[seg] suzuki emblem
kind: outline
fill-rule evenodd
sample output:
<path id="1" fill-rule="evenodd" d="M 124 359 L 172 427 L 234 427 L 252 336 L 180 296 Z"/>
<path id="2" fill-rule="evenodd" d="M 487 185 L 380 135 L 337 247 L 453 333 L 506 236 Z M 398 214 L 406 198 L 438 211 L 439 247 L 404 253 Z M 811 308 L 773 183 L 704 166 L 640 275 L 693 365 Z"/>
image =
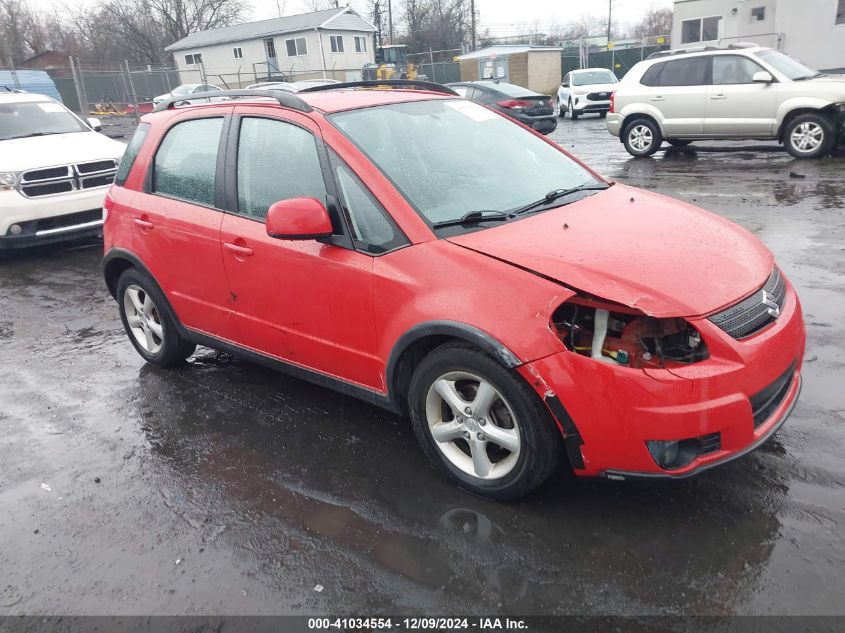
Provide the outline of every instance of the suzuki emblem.
<path id="1" fill-rule="evenodd" d="M 776 301 L 774 300 L 774 296 L 766 290 L 762 290 L 762 301 L 763 305 L 767 307 L 768 314 L 774 318 L 778 317 L 780 313 L 780 307 Z"/>

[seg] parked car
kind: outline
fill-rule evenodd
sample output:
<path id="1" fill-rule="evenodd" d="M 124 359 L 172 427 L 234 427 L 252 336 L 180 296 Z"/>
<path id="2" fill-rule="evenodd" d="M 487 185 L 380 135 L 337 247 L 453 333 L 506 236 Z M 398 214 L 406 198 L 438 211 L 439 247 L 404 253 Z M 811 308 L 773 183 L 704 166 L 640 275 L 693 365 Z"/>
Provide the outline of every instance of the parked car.
<path id="1" fill-rule="evenodd" d="M 18 91 L 0 92 L 0 250 L 13 249 L 99 235 L 102 225 L 102 207 L 105 194 L 112 181 L 125 145 L 98 133 L 100 120 L 92 118 L 83 121 L 60 103 L 46 96 Z"/>
<path id="2" fill-rule="evenodd" d="M 601 68 L 586 68 L 572 71 L 566 74 L 557 93 L 557 103 L 560 116 L 564 116 L 568 112 L 572 120 L 576 120 L 580 115 L 594 113 L 605 116 L 610 108 L 610 96 L 617 87 L 618 79 L 612 71 Z"/>
<path id="3" fill-rule="evenodd" d="M 530 127 L 543 134 L 548 134 L 554 131 L 557 125 L 557 115 L 552 97 L 541 95 L 518 85 L 490 80 L 447 84 L 460 95 L 471 100 L 503 113 Z"/>
<path id="4" fill-rule="evenodd" d="M 311 79 L 309 80 L 302 80 L 294 82 L 261 82 L 247 86 L 247 89 L 266 90 L 282 90 L 290 92 L 297 92 L 309 87 L 341 83 L 339 81 L 330 79 Z"/>
<path id="5" fill-rule="evenodd" d="M 798 296 L 769 251 L 753 234 L 723 218 L 659 194 L 607 181 L 554 143 L 449 90 L 333 90 L 327 87 L 289 95 L 167 108 L 143 117 L 106 201 L 104 276 L 131 344 L 147 362 L 161 367 L 181 363 L 200 343 L 270 366 L 407 415 L 428 458 L 462 488 L 495 498 L 513 498 L 531 491 L 567 462 L 577 475 L 614 477 L 686 477 L 744 455 L 769 439 L 785 420 L 798 398 L 805 332 Z"/>
<path id="6" fill-rule="evenodd" d="M 188 96 L 192 94 L 215 91 L 221 91 L 222 89 L 216 85 L 206 84 L 182 84 L 171 91 L 157 96 L 153 98 L 153 103 L 156 105 L 172 97 Z"/>
<path id="7" fill-rule="evenodd" d="M 839 142 L 845 140 L 845 77 L 827 75 L 811 69 L 781 52 L 752 44 L 735 44 L 722 49 L 710 48 L 672 51 L 653 55 L 648 59 L 635 65 L 625 76 L 614 93 L 613 108 L 607 119 L 608 131 L 620 138 L 628 152 L 635 156 L 649 156 L 659 149 L 664 139 L 675 147 L 706 139 L 747 139 L 778 140 L 795 158 L 814 158 L 826 155 Z"/>

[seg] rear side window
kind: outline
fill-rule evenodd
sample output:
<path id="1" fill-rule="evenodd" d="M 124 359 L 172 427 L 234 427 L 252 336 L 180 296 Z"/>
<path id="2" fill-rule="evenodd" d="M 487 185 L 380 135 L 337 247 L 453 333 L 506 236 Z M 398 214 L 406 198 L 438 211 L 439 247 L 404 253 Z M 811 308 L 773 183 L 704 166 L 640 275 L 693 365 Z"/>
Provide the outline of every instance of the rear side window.
<path id="1" fill-rule="evenodd" d="M 150 124 L 146 123 L 140 123 L 137 128 L 126 148 L 123 156 L 120 161 L 115 177 L 114 183 L 119 186 L 123 186 L 127 178 L 133 164 L 146 138 L 150 128 Z"/>
<path id="2" fill-rule="evenodd" d="M 664 86 L 688 86 L 703 85 L 707 84 L 707 77 L 708 59 L 705 57 L 696 57 L 665 62 L 664 67 L 660 73 L 659 82 L 655 85 Z"/>
<path id="3" fill-rule="evenodd" d="M 647 86 L 655 86 L 659 85 L 659 77 L 662 70 L 666 63 L 660 63 L 652 66 L 646 70 L 640 81 L 641 84 Z"/>
<path id="4" fill-rule="evenodd" d="M 239 136 L 237 162 L 237 184 L 239 214 L 260 220 L 264 219 L 270 206 L 279 201 L 297 197 L 313 197 L 326 204 L 327 194 L 322 172 L 315 138 L 311 133 L 295 125 L 272 119 L 245 117 L 241 123 Z"/>
<path id="5" fill-rule="evenodd" d="M 186 121 L 177 124 L 169 130 L 158 148 L 154 161 L 153 192 L 208 206 L 215 206 L 215 179 L 218 151 L 223 122 L 223 118 L 206 118 Z"/>

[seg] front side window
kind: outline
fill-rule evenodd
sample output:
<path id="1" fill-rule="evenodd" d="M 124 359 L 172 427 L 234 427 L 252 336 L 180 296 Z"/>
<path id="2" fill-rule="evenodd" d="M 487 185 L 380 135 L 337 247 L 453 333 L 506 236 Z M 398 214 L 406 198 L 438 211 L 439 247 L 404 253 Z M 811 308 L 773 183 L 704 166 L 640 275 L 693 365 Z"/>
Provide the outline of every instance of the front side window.
<path id="1" fill-rule="evenodd" d="M 660 74 L 658 82 L 658 86 L 685 86 L 704 85 L 708 83 L 706 75 L 707 71 L 707 57 L 694 57 L 692 58 L 684 59 L 666 62 Z"/>
<path id="2" fill-rule="evenodd" d="M 153 168 L 153 192 L 208 206 L 214 206 L 216 166 L 223 119 L 217 118 L 195 119 L 178 123 L 167 132 L 156 153 Z"/>
<path id="3" fill-rule="evenodd" d="M 753 83 L 753 77 L 755 73 L 764 70 L 760 66 L 746 57 L 735 55 L 715 55 L 712 60 L 712 66 L 713 84 L 719 85 L 740 84 L 749 84 Z"/>
<path id="4" fill-rule="evenodd" d="M 82 132 L 91 132 L 90 128 L 86 126 L 59 102 L 51 101 L 0 103 L 0 141 L 16 138 Z"/>
<path id="5" fill-rule="evenodd" d="M 134 133 L 124 152 L 115 175 L 114 184 L 121 187 L 125 182 L 128 176 L 130 170 L 146 138 L 151 126 L 148 122 L 139 124 Z"/>
<path id="6" fill-rule="evenodd" d="M 525 130 L 508 119 L 475 103 L 460 99 L 437 99 L 394 104 L 341 112 L 330 116 L 329 120 L 363 152 L 391 181 L 423 218 L 431 223 L 453 220 L 473 211 L 508 211 L 542 198 L 550 191 L 597 183 L 592 174 L 554 146 Z"/>
<path id="7" fill-rule="evenodd" d="M 363 184 L 343 162 L 333 154 L 332 159 L 332 166 L 338 186 L 342 206 L 345 212 L 355 246 L 360 250 L 374 254 L 386 252 L 407 244 L 407 240 L 381 206 Z"/>
<path id="8" fill-rule="evenodd" d="M 344 52 L 343 40 L 342 36 L 330 36 L 330 41 L 331 51 L 335 53 Z"/>
<path id="9" fill-rule="evenodd" d="M 306 41 L 304 37 L 285 40 L 287 53 L 288 57 L 303 56 L 307 54 L 307 48 Z"/>
<path id="10" fill-rule="evenodd" d="M 299 197 L 315 197 L 325 205 L 327 195 L 320 164 L 316 141 L 311 133 L 295 125 L 272 119 L 246 117 L 241 120 L 237 157 L 237 178 L 238 212 L 242 215 L 259 220 L 264 219 L 270 206 L 279 201 Z"/>

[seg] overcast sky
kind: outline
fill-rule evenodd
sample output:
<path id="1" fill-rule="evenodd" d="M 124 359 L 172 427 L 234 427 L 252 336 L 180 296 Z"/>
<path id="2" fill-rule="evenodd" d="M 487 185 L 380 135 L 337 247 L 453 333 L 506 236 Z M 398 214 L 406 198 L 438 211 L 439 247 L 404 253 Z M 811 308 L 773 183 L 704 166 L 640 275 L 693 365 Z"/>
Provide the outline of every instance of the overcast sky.
<path id="1" fill-rule="evenodd" d="M 476 9 L 480 16 L 480 31 L 488 27 L 493 35 L 507 35 L 518 34 L 538 23 L 541 30 L 548 30 L 550 24 L 564 25 L 577 20 L 583 15 L 595 15 L 606 21 L 608 4 L 605 0 L 476 0 Z M 672 7 L 672 0 L 613 0 L 613 21 L 622 24 L 634 24 L 649 8 Z M 285 15 L 307 12 L 305 0 L 246 0 L 252 7 L 251 19 L 256 20 L 279 16 L 277 6 L 281 5 Z M 40 7 L 76 5 L 93 5 L 96 0 L 28 0 L 32 4 Z M 365 5 L 364 0 L 349 0 L 351 6 L 363 12 Z M 402 0 L 393 0 L 394 5 L 400 5 Z M 345 4 L 347 0 L 341 0 L 341 4 Z"/>

